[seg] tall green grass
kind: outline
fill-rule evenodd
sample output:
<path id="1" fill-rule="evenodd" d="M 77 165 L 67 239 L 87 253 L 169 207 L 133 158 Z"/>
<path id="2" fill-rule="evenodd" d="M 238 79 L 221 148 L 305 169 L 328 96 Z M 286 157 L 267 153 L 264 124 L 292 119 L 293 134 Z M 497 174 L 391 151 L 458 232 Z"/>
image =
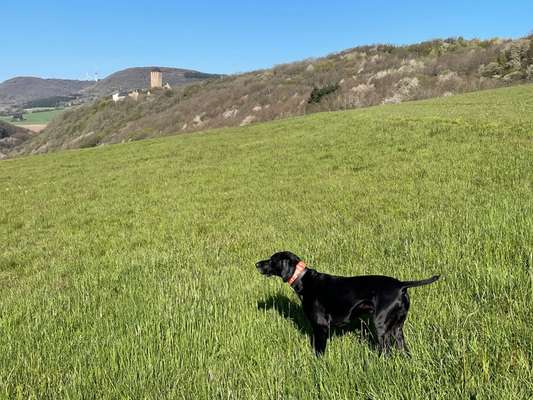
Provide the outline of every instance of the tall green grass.
<path id="1" fill-rule="evenodd" d="M 0 162 L 0 398 L 297 399 L 530 399 L 533 393 L 533 300 L 533 85 L 427 101 L 346 112 L 321 114 L 247 127 L 45 155 Z M 402 279 L 420 279 L 440 272 L 442 280 L 430 286 L 411 290 L 411 310 L 404 330 L 413 355 L 381 357 L 353 332 L 331 338 L 324 358 L 314 357 L 296 296 L 280 280 L 264 278 L 255 271 L 254 263 L 281 249 L 293 250 L 317 270 L 339 275 L 386 274 Z"/>

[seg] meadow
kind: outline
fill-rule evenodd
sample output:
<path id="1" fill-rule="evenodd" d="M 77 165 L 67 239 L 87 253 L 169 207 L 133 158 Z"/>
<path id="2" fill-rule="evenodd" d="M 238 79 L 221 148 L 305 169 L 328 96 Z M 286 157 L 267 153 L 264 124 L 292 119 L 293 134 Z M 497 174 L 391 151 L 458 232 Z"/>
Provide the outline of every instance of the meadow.
<path id="1" fill-rule="evenodd" d="M 0 161 L 0 399 L 163 398 L 188 399 L 528 399 L 533 397 L 533 112 L 533 86 L 529 85 L 437 99 L 342 112 L 323 113 L 256 125 Z M 411 310 L 404 330 L 412 355 L 379 356 L 357 332 L 333 335 L 323 358 L 316 358 L 309 344 L 309 332 L 293 290 L 276 278 L 268 279 L 256 272 L 255 262 L 283 249 L 292 250 L 318 271 L 341 275 L 384 274 L 410 281 L 441 273 L 438 283 L 410 290 Z"/>
<path id="2" fill-rule="evenodd" d="M 43 125 L 48 124 L 51 120 L 65 111 L 65 109 L 55 109 L 51 110 L 49 109 L 44 111 L 38 110 L 39 111 L 25 112 L 23 115 L 25 120 L 13 122 L 11 116 L 5 117 L 0 117 L 0 119 L 6 122 L 13 123 L 20 126 L 29 125 Z"/>

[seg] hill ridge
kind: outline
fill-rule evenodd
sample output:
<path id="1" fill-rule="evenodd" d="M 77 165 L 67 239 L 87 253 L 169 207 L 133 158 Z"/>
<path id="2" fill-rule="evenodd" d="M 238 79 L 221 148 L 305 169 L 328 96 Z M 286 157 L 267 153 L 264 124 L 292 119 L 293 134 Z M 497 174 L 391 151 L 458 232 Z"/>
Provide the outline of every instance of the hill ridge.
<path id="1" fill-rule="evenodd" d="M 518 39 L 466 40 L 462 38 L 439 39 L 406 46 L 378 45 L 361 46 L 337 52 L 321 58 L 305 60 L 276 66 L 272 68 L 207 80 L 167 91 L 156 92 L 149 96 L 142 96 L 136 101 L 130 99 L 116 104 L 107 98 L 65 113 L 51 123 L 44 132 L 16 150 L 14 154 L 40 153 L 59 149 L 94 146 L 180 133 L 186 133 L 213 128 L 237 126 L 318 112 L 358 108 L 381 104 L 394 104 L 413 100 L 445 96 L 524 83 L 533 82 L 533 35 Z"/>

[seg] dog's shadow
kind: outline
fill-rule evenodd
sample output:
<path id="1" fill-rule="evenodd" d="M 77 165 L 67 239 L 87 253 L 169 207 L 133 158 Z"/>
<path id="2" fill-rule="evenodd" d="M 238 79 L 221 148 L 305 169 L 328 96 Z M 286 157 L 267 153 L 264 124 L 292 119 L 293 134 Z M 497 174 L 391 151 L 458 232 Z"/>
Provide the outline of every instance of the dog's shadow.
<path id="1" fill-rule="evenodd" d="M 292 322 L 295 327 L 302 333 L 312 338 L 313 332 L 310 324 L 306 317 L 300 304 L 279 293 L 257 302 L 257 309 L 266 311 L 273 309 L 286 319 Z M 350 324 L 343 327 L 336 327 L 331 329 L 330 333 L 330 337 L 342 336 L 349 333 L 356 333 L 359 340 L 368 344 L 373 345 L 370 330 L 368 327 L 368 322 L 364 317 L 362 319 L 355 321 Z"/>

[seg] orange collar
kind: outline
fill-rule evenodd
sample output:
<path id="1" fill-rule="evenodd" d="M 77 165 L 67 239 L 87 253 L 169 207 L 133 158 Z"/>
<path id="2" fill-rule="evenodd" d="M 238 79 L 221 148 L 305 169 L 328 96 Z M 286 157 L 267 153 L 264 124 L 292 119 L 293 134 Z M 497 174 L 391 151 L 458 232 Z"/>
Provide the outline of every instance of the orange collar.
<path id="1" fill-rule="evenodd" d="M 296 265 L 293 275 L 288 279 L 287 283 L 292 286 L 294 282 L 301 278 L 306 271 L 306 267 L 305 262 L 301 261 Z"/>

